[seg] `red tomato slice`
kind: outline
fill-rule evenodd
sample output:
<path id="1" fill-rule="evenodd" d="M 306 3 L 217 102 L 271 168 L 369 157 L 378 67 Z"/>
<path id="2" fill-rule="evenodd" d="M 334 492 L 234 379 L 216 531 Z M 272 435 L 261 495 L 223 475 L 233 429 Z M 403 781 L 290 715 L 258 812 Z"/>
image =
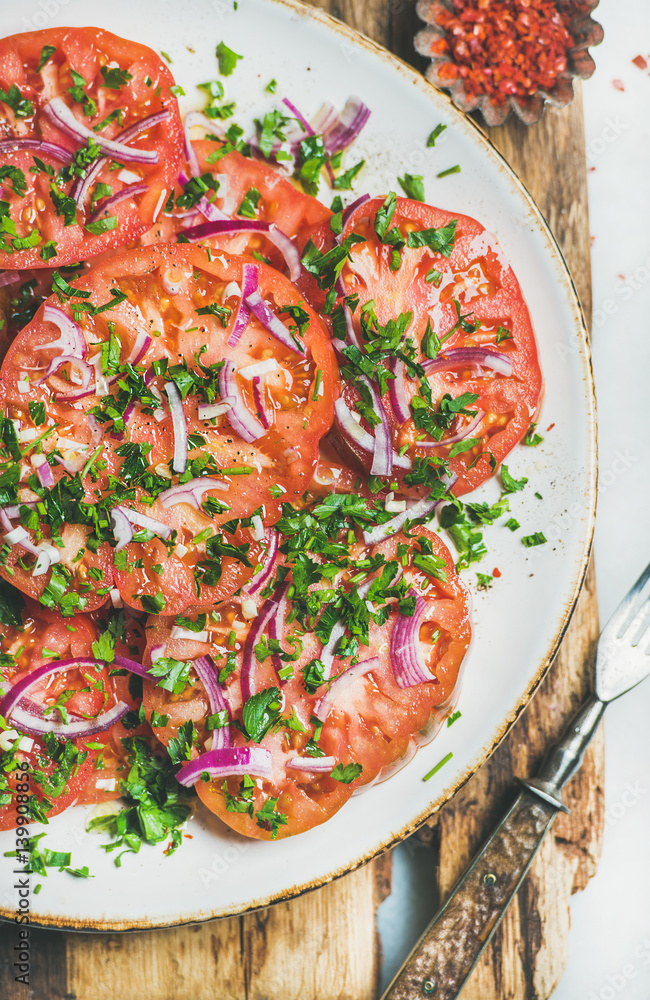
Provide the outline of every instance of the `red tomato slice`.
<path id="1" fill-rule="evenodd" d="M 256 221 L 274 224 L 301 248 L 312 228 L 328 220 L 332 213 L 315 198 L 303 192 L 269 165 L 235 152 L 228 153 L 212 163 L 210 158 L 218 154 L 221 147 L 212 141 L 200 140 L 193 144 L 197 154 L 201 173 L 210 173 L 218 180 L 218 188 L 212 204 L 222 213 L 236 221 L 249 222 L 251 217 L 242 215 L 239 210 L 248 192 L 252 190 L 260 194 L 253 211 Z M 262 233 L 244 232 L 236 235 L 213 237 L 200 241 L 229 253 L 244 254 L 260 253 L 279 271 L 285 272 L 285 260 L 275 245 Z M 153 227 L 141 237 L 141 244 L 147 245 L 153 242 L 172 242 L 181 234 L 205 223 L 206 219 L 195 205 L 194 209 L 180 208 L 164 212 Z M 176 186 L 176 197 L 183 195 L 183 187 Z"/>
<path id="2" fill-rule="evenodd" d="M 86 395 L 74 385 L 75 363 L 68 361 L 47 379 L 43 367 L 58 358 L 60 349 L 42 348 L 57 338 L 57 327 L 44 319 L 44 307 L 14 341 L 0 372 L 8 416 L 19 423 L 18 444 L 47 434 L 39 447 L 46 456 L 55 451 L 67 465 L 51 465 L 56 487 L 39 494 L 51 498 L 64 490 L 65 525 L 62 529 L 58 568 L 33 576 L 34 558 L 15 545 L 3 572 L 22 590 L 47 602 L 52 574 L 62 576 L 62 589 L 80 593 L 81 609 L 91 610 L 105 601 L 113 579 L 110 524 L 88 544 L 90 515 L 85 505 L 103 505 L 106 523 L 116 503 L 163 526 L 168 542 L 136 537 L 116 563 L 114 582 L 127 604 L 149 611 L 148 598 L 170 614 L 227 597 L 250 577 L 266 546 L 258 530 L 250 539 L 250 521 L 241 526 L 228 522 L 257 515 L 267 525 L 279 516 L 279 500 L 299 496 L 308 484 L 317 460 L 318 442 L 331 425 L 338 372 L 324 325 L 286 278 L 267 266 L 243 257 L 216 255 L 199 247 L 157 245 L 124 252 L 101 263 L 75 281 L 75 290 L 90 294 L 82 303 L 101 307 L 116 296 L 118 304 L 97 314 L 81 312 L 79 322 L 87 360 L 75 367 L 91 380 Z M 244 441 L 227 406 L 214 419 L 199 418 L 201 399 L 197 389 L 188 392 L 179 419 L 188 429 L 188 465 L 183 481 L 207 476 L 203 504 L 208 495 L 213 508 L 195 510 L 189 502 L 168 505 L 154 498 L 178 482 L 174 456 L 177 430 L 166 400 L 167 386 L 191 389 L 183 373 L 191 369 L 206 387 L 207 401 L 220 400 L 217 367 L 226 359 L 234 365 L 234 383 L 241 396 L 240 408 L 259 429 L 257 440 Z M 257 268 L 260 296 L 288 332 L 295 327 L 280 310 L 288 306 L 305 324 L 304 355 L 281 343 L 253 316 L 235 347 L 226 343 L 237 319 L 244 266 Z M 124 363 L 134 351 L 141 355 L 131 373 L 140 386 L 126 415 L 125 428 L 114 429 L 115 398 L 125 399 Z M 229 535 L 218 579 L 215 558 L 208 578 L 201 571 L 209 538 L 222 525 Z M 115 362 L 110 372 L 100 360 L 97 344 L 109 345 L 112 330 Z M 34 479 L 15 493 L 15 501 L 35 501 L 40 491 Z M 92 362 L 104 365 L 103 401 L 97 396 L 97 369 Z M 75 306 L 52 297 L 45 304 L 71 314 Z M 46 422 L 35 424 L 34 403 L 45 405 Z M 143 405 L 144 375 L 156 398 Z M 50 513 L 40 523 L 46 539 L 51 537 Z M 252 381 L 250 367 L 262 364 L 259 384 Z M 74 470 L 82 471 L 94 454 L 89 471 L 81 483 Z M 196 312 L 214 305 L 224 318 L 208 313 Z M 269 428 L 262 427 L 259 406 L 264 408 Z M 31 372 L 28 400 L 24 389 Z"/>
<path id="3" fill-rule="evenodd" d="M 404 335 L 416 348 L 414 360 L 428 366 L 422 345 L 428 322 L 441 342 L 437 358 L 446 359 L 446 369 L 427 375 L 435 411 L 446 394 L 454 400 L 468 392 L 476 398 L 464 408 L 470 412 L 453 418 L 438 441 L 410 418 L 404 422 L 386 392 L 382 400 L 390 423 L 393 447 L 411 460 L 433 457 L 448 459 L 451 471 L 459 478 L 452 489 L 457 496 L 474 489 L 490 476 L 527 431 L 537 411 L 542 390 L 542 379 L 531 321 L 516 278 L 495 239 L 473 218 L 398 197 L 389 228 L 399 227 L 403 239 L 426 230 L 439 230 L 457 223 L 448 256 L 428 246 L 402 248 L 399 268 L 393 271 L 393 246 L 380 243 L 374 224 L 383 199 L 373 199 L 360 206 L 349 218 L 343 235 L 358 234 L 365 240 L 355 245 L 341 275 L 346 295 L 358 296 L 359 303 L 352 320 L 362 344 L 366 339 L 361 323 L 362 308 L 370 301 L 381 326 L 408 313 L 412 314 Z M 337 430 L 336 436 L 343 455 L 368 472 L 372 467 L 372 455 Z M 458 361 L 453 351 L 468 349 L 487 349 L 502 367 L 511 367 L 511 373 L 500 372 L 463 354 Z M 401 492 L 416 496 L 428 495 L 428 485 L 408 484 L 409 469 L 394 467 L 389 480 L 399 482 Z M 317 308 L 323 296 L 311 275 L 302 282 L 302 291 Z M 333 237 L 322 224 L 311 234 L 315 245 L 324 251 L 332 246 Z M 407 404 L 419 393 L 418 381 L 407 376 L 399 376 Z M 354 410 L 360 394 L 354 384 L 346 384 L 343 394 L 350 409 Z M 475 440 L 473 447 L 449 457 L 452 447 Z M 362 428 L 374 431 L 363 417 Z"/>
<path id="4" fill-rule="evenodd" d="M 55 660 L 82 657 L 94 658 L 92 645 L 108 626 L 107 620 L 96 615 L 78 615 L 71 622 L 28 599 L 23 614 L 23 629 L 5 628 L 0 647 L 8 662 L 2 667 L 2 679 L 14 683 L 45 663 Z M 87 760 L 72 773 L 62 794 L 53 797 L 33 776 L 29 776 L 30 790 L 41 802 L 45 797 L 54 807 L 45 814 L 49 818 L 76 802 L 95 803 L 120 797 L 119 778 L 124 766 L 125 751 L 121 743 L 121 737 L 150 734 L 149 728 L 141 726 L 129 730 L 119 721 L 106 730 L 91 737 L 72 741 L 80 751 L 89 751 Z M 47 706 L 55 705 L 65 692 L 61 701 L 71 718 L 99 715 L 120 700 L 137 709 L 140 701 L 131 694 L 132 677 L 115 675 L 114 668 L 98 663 L 98 669 L 72 670 L 46 677 L 28 691 L 29 697 Z M 127 614 L 124 622 L 125 634 L 116 638 L 115 649 L 118 654 L 138 659 L 144 650 L 145 640 L 142 623 Z M 26 760 L 31 767 L 50 775 L 58 768 L 41 740 L 34 740 L 35 749 L 17 752 L 17 761 Z M 13 800 L 0 810 L 0 830 L 15 825 L 16 812 Z M 20 780 L 19 773 L 9 772 L 10 784 Z M 97 753 L 99 744 L 104 744 L 105 749 Z M 17 661 L 12 666 L 10 655 Z M 112 788 L 110 778 L 116 779 Z"/>
<path id="5" fill-rule="evenodd" d="M 2 140 L 15 140 L 19 148 L 3 150 L 3 162 L 16 170 L 4 178 L 4 235 L 0 240 L 0 266 L 8 269 L 65 265 L 126 244 L 152 226 L 177 178 L 184 136 L 176 99 L 172 93 L 173 77 L 157 54 L 145 45 L 124 39 L 99 28 L 52 28 L 10 36 L 0 41 L 0 85 L 4 94 L 1 125 Z M 52 121 L 46 110 L 51 101 L 77 120 L 73 125 L 93 134 L 93 144 L 83 137 L 74 137 Z M 101 151 L 95 141 L 104 139 L 119 143 L 124 132 L 126 146 L 156 154 L 146 162 L 132 162 L 117 150 Z M 159 112 L 164 116 L 130 139 L 128 130 Z M 37 147 L 19 145 L 26 139 L 40 143 Z M 82 179 L 90 177 L 84 194 Z M 71 153 L 78 165 L 70 167 Z M 58 155 L 55 146 L 67 151 Z M 109 201 L 124 192 L 126 197 Z M 83 163 L 79 151 L 86 150 Z M 121 169 L 111 169 L 119 161 Z"/>
<path id="6" fill-rule="evenodd" d="M 43 781 L 42 774 L 46 781 L 56 772 L 59 765 L 52 761 L 44 765 L 41 761 L 48 756 L 44 746 L 36 740 L 31 751 L 16 750 L 15 760 L 16 764 L 28 764 L 27 769 L 17 768 L 10 771 L 6 776 L 10 792 L 4 793 L 12 796 L 10 801 L 0 805 L 0 830 L 14 829 L 29 822 L 40 821 L 35 817 L 17 814 L 17 806 L 25 804 L 25 798 L 34 796 L 38 803 L 47 802 L 43 812 L 48 820 L 77 802 L 94 769 L 95 755 L 92 751 L 87 751 L 88 755 L 72 772 L 61 794 L 54 796 Z M 71 741 L 82 753 L 86 752 L 82 741 Z M 47 809 L 47 803 L 52 807 Z"/>
<path id="7" fill-rule="evenodd" d="M 52 277 L 53 271 L 47 268 L 11 272 L 11 274 L 20 280 L 0 287 L 0 361 L 4 358 L 6 352 L 20 330 L 32 319 L 40 305 L 52 292 Z"/>
<path id="8" fill-rule="evenodd" d="M 303 679 L 302 669 L 323 654 L 323 644 L 316 634 L 293 625 L 285 625 L 282 648 L 291 648 L 288 638 L 300 639 L 298 659 L 290 663 L 294 673 L 280 683 L 270 656 L 255 662 L 253 677 L 254 694 L 279 686 L 281 693 L 281 718 L 294 720 L 292 725 L 273 728 L 262 738 L 261 746 L 271 753 L 273 777 L 256 781 L 253 815 L 232 809 L 232 801 L 223 792 L 223 779 L 196 782 L 197 793 L 210 810 L 243 835 L 264 839 L 289 836 L 322 823 L 341 807 L 356 787 L 375 780 L 417 747 L 413 737 L 428 738 L 453 705 L 460 667 L 471 638 L 469 597 L 456 572 L 450 553 L 437 535 L 423 527 L 416 527 L 411 536 L 396 535 L 377 545 L 356 544 L 351 551 L 355 565 L 383 556 L 389 564 L 398 557 L 408 584 L 428 605 L 418 635 L 431 680 L 402 688 L 397 682 L 399 663 L 391 660 L 391 635 L 399 616 L 393 612 L 382 626 L 370 622 L 369 643 L 359 648 L 358 661 L 378 658 L 377 666 L 336 695 L 317 739 L 318 746 L 339 765 L 359 764 L 363 770 L 348 783 L 309 770 L 308 742 L 315 738 L 314 715 L 317 704 L 329 689 L 327 683 L 309 691 Z M 228 648 L 235 652 L 235 668 L 224 681 L 224 695 L 232 718 L 241 722 L 243 705 L 241 678 L 248 625 L 239 619 L 238 605 L 232 603 L 217 606 L 218 622 L 209 615 L 205 625 L 207 640 L 185 636 L 172 638 L 173 619 L 150 619 L 147 658 L 155 648 L 160 655 L 186 662 L 211 654 L 220 670 L 226 664 Z M 148 719 L 154 710 L 169 720 L 154 732 L 166 744 L 190 718 L 199 734 L 192 756 L 211 748 L 211 732 L 204 727 L 211 705 L 199 678 L 191 670 L 189 683 L 182 695 L 171 694 L 153 682 L 145 682 L 143 702 Z M 269 798 L 286 820 L 274 830 L 265 820 L 262 810 Z M 232 746 L 252 745 L 239 728 L 231 725 Z M 228 795 L 238 797 L 241 779 L 226 779 Z M 330 675 L 334 677 L 350 666 L 335 658 Z M 304 771 L 286 766 L 295 757 L 307 758 Z M 235 640 L 227 644 L 236 625 Z"/>

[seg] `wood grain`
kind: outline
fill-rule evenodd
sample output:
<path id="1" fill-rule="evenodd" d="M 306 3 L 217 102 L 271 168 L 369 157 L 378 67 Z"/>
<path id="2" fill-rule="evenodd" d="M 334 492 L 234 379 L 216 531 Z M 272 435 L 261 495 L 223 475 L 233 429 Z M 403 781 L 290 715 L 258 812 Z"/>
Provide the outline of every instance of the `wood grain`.
<path id="1" fill-rule="evenodd" d="M 380 959 L 375 918 L 376 908 L 390 890 L 390 855 L 295 901 L 252 914 L 195 927 L 127 934 L 66 934 L 48 931 L 33 932 L 32 993 L 14 983 L 9 948 L 1 948 L 0 996 L 6 1000 L 138 1000 L 328 1000 L 373 1000 L 377 993 Z M 566 793 L 572 813 L 558 819 L 493 942 L 462 993 L 463 1000 L 546 1000 L 559 980 L 566 962 L 570 894 L 584 886 L 597 867 L 604 819 L 603 790 L 603 742 L 599 736 Z M 494 756 L 422 833 L 422 840 L 430 845 L 442 899 L 512 797 L 513 775 L 532 775 L 548 741 L 559 732 L 587 689 L 587 668 L 599 629 L 593 573 L 591 569 L 560 653 L 535 698 Z M 591 307 L 588 220 L 582 110 L 579 92 L 570 109 L 548 113 L 534 129 L 511 122 L 489 134 L 528 186 L 548 220 L 568 260 L 587 316 Z M 411 0 L 317 0 L 316 4 L 423 69 L 425 63 L 413 53 L 412 40 L 419 26 Z M 2 929 L 3 944 L 11 934 Z"/>

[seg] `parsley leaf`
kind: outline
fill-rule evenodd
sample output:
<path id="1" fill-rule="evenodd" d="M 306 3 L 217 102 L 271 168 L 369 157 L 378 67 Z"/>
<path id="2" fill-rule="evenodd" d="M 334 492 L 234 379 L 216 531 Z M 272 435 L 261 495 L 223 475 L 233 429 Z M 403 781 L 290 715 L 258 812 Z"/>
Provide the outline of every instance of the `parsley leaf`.
<path id="1" fill-rule="evenodd" d="M 421 202 L 425 202 L 424 179 L 422 175 L 412 175 L 405 173 L 404 177 L 398 177 L 398 181 L 407 198 L 413 199 Z"/>

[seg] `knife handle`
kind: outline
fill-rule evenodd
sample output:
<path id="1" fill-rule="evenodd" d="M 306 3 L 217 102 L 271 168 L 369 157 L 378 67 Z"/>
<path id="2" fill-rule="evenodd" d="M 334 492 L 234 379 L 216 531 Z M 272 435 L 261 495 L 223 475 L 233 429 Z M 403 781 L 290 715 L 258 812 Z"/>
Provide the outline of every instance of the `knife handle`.
<path id="1" fill-rule="evenodd" d="M 466 981 L 521 883 L 557 813 L 557 806 L 540 798 L 529 790 L 521 793 L 463 876 L 383 996 L 382 1000 L 420 1000 L 429 996 L 434 1000 L 453 1000 Z"/>

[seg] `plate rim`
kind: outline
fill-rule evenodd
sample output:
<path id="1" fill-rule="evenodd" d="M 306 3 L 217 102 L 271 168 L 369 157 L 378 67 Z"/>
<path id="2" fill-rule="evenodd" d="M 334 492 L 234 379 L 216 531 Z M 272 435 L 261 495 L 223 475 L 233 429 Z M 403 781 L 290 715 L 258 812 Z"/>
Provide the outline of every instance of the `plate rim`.
<path id="1" fill-rule="evenodd" d="M 377 58 L 399 73 L 425 94 L 436 91 L 437 97 L 446 103 L 449 112 L 470 127 L 475 137 L 498 161 L 498 165 L 520 191 L 536 224 L 551 244 L 557 256 L 561 274 L 568 286 L 570 303 L 575 311 L 575 330 L 580 336 L 580 356 L 585 366 L 587 378 L 584 393 L 586 425 L 589 445 L 585 453 L 586 475 L 589 485 L 587 514 L 580 565 L 563 616 L 538 666 L 518 700 L 475 758 L 455 780 L 443 789 L 437 798 L 387 839 L 344 866 L 286 890 L 270 893 L 246 904 L 229 906 L 227 910 L 216 910 L 206 915 L 205 911 L 177 919 L 166 920 L 146 919 L 136 921 L 43 916 L 30 918 L 30 926 L 65 932 L 94 933 L 124 933 L 195 925 L 242 915 L 282 902 L 286 902 L 322 887 L 356 870 L 399 844 L 451 800 L 489 758 L 508 734 L 536 692 L 551 666 L 572 619 L 590 563 L 596 516 L 598 471 L 596 401 L 591 348 L 587 323 L 574 280 L 559 244 L 527 186 L 489 137 L 471 117 L 456 107 L 448 94 L 439 90 L 414 68 L 386 48 L 327 12 L 298 0 L 263 0 L 268 3 L 316 21 Z M 0 905 L 0 921 L 13 922 L 13 911 Z"/>

